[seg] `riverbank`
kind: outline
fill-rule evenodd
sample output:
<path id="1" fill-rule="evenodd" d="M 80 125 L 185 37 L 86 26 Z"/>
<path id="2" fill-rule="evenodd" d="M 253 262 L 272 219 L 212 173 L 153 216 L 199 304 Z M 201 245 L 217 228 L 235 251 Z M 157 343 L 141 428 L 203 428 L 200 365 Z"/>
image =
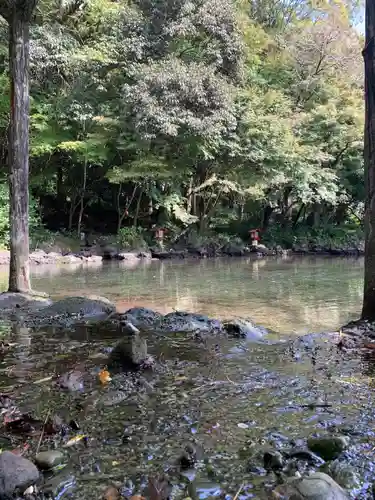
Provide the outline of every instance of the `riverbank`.
<path id="1" fill-rule="evenodd" d="M 235 257 L 241 257 L 253 255 L 258 258 L 282 255 L 319 256 L 334 256 L 343 257 L 348 256 L 352 257 L 364 255 L 364 250 L 361 248 L 350 247 L 346 248 L 338 248 L 336 247 L 328 248 L 317 246 L 296 246 L 292 249 L 284 249 L 279 246 L 275 248 L 269 248 L 261 244 L 255 247 L 237 244 L 216 249 L 196 248 L 174 249 L 163 250 L 153 249 L 126 251 L 112 247 L 87 247 L 75 252 L 67 251 L 60 251 L 36 250 L 30 253 L 30 264 L 42 265 L 72 264 L 95 263 L 112 260 L 115 261 L 137 261 L 154 259 L 157 260 L 164 260 L 198 258 Z M 0 265 L 9 265 L 10 259 L 10 252 L 7 250 L 0 250 Z"/>

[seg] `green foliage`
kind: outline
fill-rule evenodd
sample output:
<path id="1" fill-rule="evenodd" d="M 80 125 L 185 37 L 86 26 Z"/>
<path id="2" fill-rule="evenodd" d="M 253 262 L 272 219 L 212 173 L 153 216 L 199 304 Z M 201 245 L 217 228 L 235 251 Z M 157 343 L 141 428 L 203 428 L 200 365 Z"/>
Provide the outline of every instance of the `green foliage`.
<path id="1" fill-rule="evenodd" d="M 84 2 L 40 0 L 31 32 L 31 191 L 39 200 L 47 220 L 50 212 L 46 199 L 58 208 L 59 226 L 76 228 L 80 207 L 92 227 L 101 226 L 101 231 L 116 232 L 118 214 L 125 209 L 136 225 L 149 229 L 162 215 L 176 234 L 196 226 L 200 232 L 237 230 L 241 235 L 246 224 L 260 226 L 270 211 L 269 226 L 285 233 L 284 240 L 289 245 L 299 227 L 308 227 L 315 212 L 321 214 L 320 224 L 342 225 L 362 218 L 363 190 L 363 134 L 362 63 L 358 55 L 363 40 L 352 27 L 353 16 L 357 15 L 352 2 L 316 2 L 293 0 L 118 0 L 91 0 Z M 6 23 L 0 23 L 0 156 L 5 164 L 9 98 Z M 124 245 L 142 239 L 136 229 L 124 229 L 122 235 Z M 320 238 L 315 229 L 310 238 Z"/>
<path id="2" fill-rule="evenodd" d="M 125 250 L 141 250 L 147 248 L 147 244 L 145 238 L 144 231 L 141 227 L 126 227 L 120 228 L 118 235 L 118 243 L 121 248 Z"/>
<path id="3" fill-rule="evenodd" d="M 0 247 L 8 248 L 9 243 L 9 188 L 7 183 L 2 182 L 0 185 Z M 31 198 L 29 208 L 29 220 L 30 242 L 31 249 L 37 247 L 39 242 L 47 240 L 50 236 L 49 232 L 43 228 L 35 199 Z"/>
<path id="4" fill-rule="evenodd" d="M 295 228 L 289 227 L 274 226 L 265 233 L 262 238 L 262 243 L 273 247 L 280 244 L 283 248 L 304 247 L 311 248 L 314 246 L 327 250 L 332 249 L 339 249 L 358 248 L 359 243 L 364 240 L 364 234 L 362 229 L 354 224 L 349 224 L 338 227 L 328 223 L 325 227 L 313 228 L 309 228 L 303 225 Z"/>

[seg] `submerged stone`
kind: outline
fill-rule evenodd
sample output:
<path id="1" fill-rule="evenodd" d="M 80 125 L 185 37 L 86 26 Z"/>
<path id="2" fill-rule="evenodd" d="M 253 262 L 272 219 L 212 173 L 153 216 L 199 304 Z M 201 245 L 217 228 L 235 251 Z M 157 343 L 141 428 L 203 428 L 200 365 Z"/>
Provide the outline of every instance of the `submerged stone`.
<path id="1" fill-rule="evenodd" d="M 62 463 L 64 459 L 64 454 L 57 450 L 51 450 L 49 451 L 44 451 L 37 454 L 35 458 L 35 462 L 38 467 L 43 470 L 48 470 L 53 468 Z"/>

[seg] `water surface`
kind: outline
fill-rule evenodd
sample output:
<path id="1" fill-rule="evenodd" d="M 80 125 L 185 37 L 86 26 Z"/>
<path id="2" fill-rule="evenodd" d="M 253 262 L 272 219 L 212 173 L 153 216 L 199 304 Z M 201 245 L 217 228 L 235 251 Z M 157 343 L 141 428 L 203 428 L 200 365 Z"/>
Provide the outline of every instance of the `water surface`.
<path id="1" fill-rule="evenodd" d="M 46 291 L 55 297 L 70 295 L 100 295 L 115 301 L 122 311 L 136 305 L 149 307 L 162 312 L 181 310 L 204 313 L 213 317 L 226 318 L 237 316 L 250 317 L 256 322 L 280 333 L 304 333 L 316 331 L 333 330 L 359 314 L 362 297 L 363 259 L 307 258 L 293 257 L 289 258 L 247 259 L 224 259 L 165 261 L 146 261 L 137 265 L 130 263 L 105 263 L 98 266 L 44 266 L 34 267 L 32 281 L 34 289 Z M 0 284 L 5 290 L 7 281 L 7 272 L 5 268 L 0 275 Z"/>

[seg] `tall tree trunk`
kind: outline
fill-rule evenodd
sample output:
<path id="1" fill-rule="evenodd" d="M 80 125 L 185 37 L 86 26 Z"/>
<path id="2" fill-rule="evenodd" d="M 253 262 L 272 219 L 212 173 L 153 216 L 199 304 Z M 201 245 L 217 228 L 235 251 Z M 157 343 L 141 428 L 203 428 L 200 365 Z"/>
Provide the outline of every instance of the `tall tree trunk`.
<path id="1" fill-rule="evenodd" d="M 15 4 L 13 4 L 8 18 L 9 28 L 9 54 L 11 89 L 11 100 L 9 138 L 9 165 L 10 169 L 9 178 L 10 200 L 10 259 L 9 292 L 27 292 L 31 291 L 29 268 L 29 189 L 28 185 L 29 179 L 29 36 L 29 26 L 30 16 Z"/>
<path id="2" fill-rule="evenodd" d="M 140 210 L 142 197 L 143 195 L 143 190 L 141 186 L 140 191 L 137 201 L 135 213 L 133 222 L 133 226 L 136 227 L 138 226 L 138 221 Z"/>
<path id="3" fill-rule="evenodd" d="M 78 220 L 77 231 L 79 238 L 81 234 L 82 223 L 82 219 L 85 207 L 84 200 L 86 194 L 87 176 L 87 161 L 85 158 L 83 168 L 83 179 L 82 190 L 80 200 L 80 208 Z"/>
<path id="4" fill-rule="evenodd" d="M 366 0 L 366 43 L 363 53 L 365 68 L 365 139 L 364 155 L 365 175 L 366 202 L 365 219 L 365 260 L 364 293 L 362 315 L 362 319 L 375 320 L 375 46 L 375 4 L 373 0 Z"/>

